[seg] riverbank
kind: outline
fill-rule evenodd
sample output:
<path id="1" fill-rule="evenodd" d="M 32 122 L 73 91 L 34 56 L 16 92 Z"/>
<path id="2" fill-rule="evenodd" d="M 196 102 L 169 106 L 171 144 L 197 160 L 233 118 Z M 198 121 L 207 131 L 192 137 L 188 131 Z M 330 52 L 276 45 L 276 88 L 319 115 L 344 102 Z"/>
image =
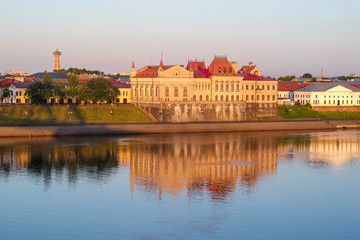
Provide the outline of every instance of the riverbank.
<path id="1" fill-rule="evenodd" d="M 334 121 L 312 120 L 290 120 L 286 121 L 246 122 L 200 123 L 165 124 L 159 123 L 138 123 L 118 124 L 84 125 L 65 125 L 43 126 L 4 126 L 0 127 L 0 137 L 39 137 L 62 136 L 87 136 L 110 135 L 146 134 L 171 133 L 192 133 L 215 132 L 238 132 L 261 131 L 283 131 L 306 130 L 334 130 L 344 128 L 360 128 L 360 120 L 338 120 Z"/>

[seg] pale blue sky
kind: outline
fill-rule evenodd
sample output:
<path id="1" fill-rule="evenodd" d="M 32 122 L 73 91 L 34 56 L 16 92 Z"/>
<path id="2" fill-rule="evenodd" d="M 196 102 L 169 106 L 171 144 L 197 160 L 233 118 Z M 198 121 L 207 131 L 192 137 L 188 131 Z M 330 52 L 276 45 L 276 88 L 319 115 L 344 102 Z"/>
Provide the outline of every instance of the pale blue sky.
<path id="1" fill-rule="evenodd" d="M 57 48 L 62 51 L 61 64 L 62 68 L 77 67 L 92 69 L 99 69 L 107 73 L 118 71 L 129 71 L 133 60 L 137 68 L 149 64 L 151 52 L 152 64 L 158 64 L 162 51 L 165 64 L 186 64 L 188 59 L 205 59 L 207 66 L 211 63 L 214 55 L 227 55 L 230 61 L 237 61 L 240 66 L 252 61 L 261 69 L 264 75 L 277 76 L 293 74 L 301 75 L 307 71 L 318 76 L 322 65 L 327 76 L 335 76 L 353 73 L 360 74 L 360 0 L 275 0 L 271 1 L 259 0 L 255 1 L 229 0 L 185 0 L 181 1 L 159 0 L 146 1 L 142 0 L 125 1 L 105 0 L 0 0 L 0 73 L 9 70 L 24 70 L 32 73 L 46 70 L 51 71 L 53 66 L 52 52 Z"/>

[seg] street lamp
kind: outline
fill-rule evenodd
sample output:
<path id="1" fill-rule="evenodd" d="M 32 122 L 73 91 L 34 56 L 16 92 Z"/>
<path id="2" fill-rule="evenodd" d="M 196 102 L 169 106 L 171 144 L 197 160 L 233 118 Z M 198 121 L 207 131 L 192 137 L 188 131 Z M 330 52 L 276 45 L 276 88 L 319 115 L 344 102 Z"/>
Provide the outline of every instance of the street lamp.
<path id="1" fill-rule="evenodd" d="M 113 122 L 113 116 L 114 112 L 112 111 L 110 111 L 111 117 L 111 122 Z"/>

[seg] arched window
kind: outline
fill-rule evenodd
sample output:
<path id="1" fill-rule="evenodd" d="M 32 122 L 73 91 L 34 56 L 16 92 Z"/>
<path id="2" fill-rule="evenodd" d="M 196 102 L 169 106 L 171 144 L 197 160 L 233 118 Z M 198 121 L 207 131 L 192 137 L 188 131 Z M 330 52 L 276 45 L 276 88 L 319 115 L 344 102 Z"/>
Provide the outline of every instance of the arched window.
<path id="1" fill-rule="evenodd" d="M 267 101 L 270 101 L 270 95 L 267 95 Z"/>
<path id="2" fill-rule="evenodd" d="M 262 101 L 265 101 L 265 95 L 262 95 Z"/>
<path id="3" fill-rule="evenodd" d="M 209 95 L 206 95 L 206 101 L 209 101 Z"/>
<path id="4" fill-rule="evenodd" d="M 254 90 L 254 85 L 251 85 L 251 89 Z"/>
<path id="5" fill-rule="evenodd" d="M 220 74 L 221 72 L 221 68 L 220 66 L 218 70 L 219 72 Z"/>
<path id="6" fill-rule="evenodd" d="M 236 101 L 239 101 L 239 95 L 236 96 Z"/>
<path id="7" fill-rule="evenodd" d="M 234 96 L 232 94 L 231 99 L 232 103 L 234 100 Z"/>
<path id="8" fill-rule="evenodd" d="M 203 96 L 201 95 L 200 94 L 199 101 L 203 101 Z"/>
<path id="9" fill-rule="evenodd" d="M 275 100 L 275 95 L 273 95 L 273 100 Z"/>
<path id="10" fill-rule="evenodd" d="M 273 90 L 275 90 L 275 85 L 273 85 Z"/>
<path id="11" fill-rule="evenodd" d="M 240 91 L 240 85 L 238 83 L 236 86 L 236 91 Z"/>
<path id="12" fill-rule="evenodd" d="M 215 87 L 215 92 L 218 92 L 218 84 L 216 82 Z"/>
<path id="13" fill-rule="evenodd" d="M 226 92 L 230 91 L 229 90 L 229 84 L 226 84 Z"/>
<path id="14" fill-rule="evenodd" d="M 222 84 L 220 84 L 220 91 L 223 92 L 224 90 L 224 85 Z"/>
<path id="15" fill-rule="evenodd" d="M 215 96 L 215 101 L 218 101 L 218 95 Z"/>
<path id="16" fill-rule="evenodd" d="M 183 97 L 187 97 L 188 96 L 188 92 L 187 87 L 184 87 L 183 92 Z"/>
<path id="17" fill-rule="evenodd" d="M 249 96 L 247 94 L 246 96 L 246 101 L 250 100 L 249 99 Z"/>
<path id="18" fill-rule="evenodd" d="M 196 95 L 193 95 L 193 101 L 196 101 Z"/>
<path id="19" fill-rule="evenodd" d="M 221 95 L 220 100 L 223 101 L 224 101 L 224 99 L 223 95 Z"/>
<path id="20" fill-rule="evenodd" d="M 257 101 L 259 101 L 259 95 L 257 95 L 256 98 Z"/>
<path id="21" fill-rule="evenodd" d="M 225 74 L 227 71 L 226 67 L 225 66 L 223 71 L 224 71 Z"/>
<path id="22" fill-rule="evenodd" d="M 178 97 L 179 91 L 178 87 L 175 87 L 174 92 L 174 97 Z"/>
<path id="23" fill-rule="evenodd" d="M 249 86 L 247 84 L 246 86 L 246 90 L 249 90 Z"/>
<path id="24" fill-rule="evenodd" d="M 253 102 L 254 99 L 254 95 L 251 95 L 251 99 Z"/>
<path id="25" fill-rule="evenodd" d="M 226 102 L 230 101 L 229 100 L 229 96 L 227 94 L 226 96 Z"/>
<path id="26" fill-rule="evenodd" d="M 235 88 L 234 84 L 231 84 L 231 91 L 234 92 Z"/>
<path id="27" fill-rule="evenodd" d="M 270 85 L 267 85 L 267 90 L 270 90 Z"/>
<path id="28" fill-rule="evenodd" d="M 264 84 L 263 86 L 262 84 L 262 90 L 266 89 L 265 88 Z"/>
<path id="29" fill-rule="evenodd" d="M 165 90 L 165 97 L 169 97 L 169 87 L 166 87 Z"/>

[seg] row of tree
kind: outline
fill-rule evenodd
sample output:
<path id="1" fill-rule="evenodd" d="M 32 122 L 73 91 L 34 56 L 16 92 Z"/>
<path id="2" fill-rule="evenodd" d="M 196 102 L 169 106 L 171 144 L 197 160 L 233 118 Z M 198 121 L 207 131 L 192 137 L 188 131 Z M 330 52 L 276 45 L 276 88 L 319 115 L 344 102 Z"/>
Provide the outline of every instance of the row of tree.
<path id="1" fill-rule="evenodd" d="M 93 75 L 93 74 L 98 75 L 104 75 L 104 73 L 100 71 L 96 70 L 88 70 L 83 68 L 83 69 L 78 68 L 74 68 L 70 67 L 70 68 L 66 70 L 67 69 L 54 70 L 54 72 L 65 73 L 69 75 L 71 74 L 74 75 L 86 74 Z"/>
<path id="2" fill-rule="evenodd" d="M 79 82 L 78 76 L 72 75 L 68 76 L 68 84 L 65 88 L 64 83 L 59 80 L 53 83 L 51 75 L 50 76 L 47 72 L 44 77 L 44 82 L 37 81 L 30 85 L 28 87 L 25 93 L 25 97 L 27 95 L 33 104 L 40 104 L 44 102 L 44 98 L 46 100 L 53 98 L 58 102 L 62 99 L 68 98 L 75 99 L 81 101 L 87 102 L 91 101 L 95 103 L 104 101 L 111 102 L 115 102 L 117 97 L 119 94 L 119 89 L 112 85 L 111 81 L 101 77 L 91 79 L 87 82 Z"/>

